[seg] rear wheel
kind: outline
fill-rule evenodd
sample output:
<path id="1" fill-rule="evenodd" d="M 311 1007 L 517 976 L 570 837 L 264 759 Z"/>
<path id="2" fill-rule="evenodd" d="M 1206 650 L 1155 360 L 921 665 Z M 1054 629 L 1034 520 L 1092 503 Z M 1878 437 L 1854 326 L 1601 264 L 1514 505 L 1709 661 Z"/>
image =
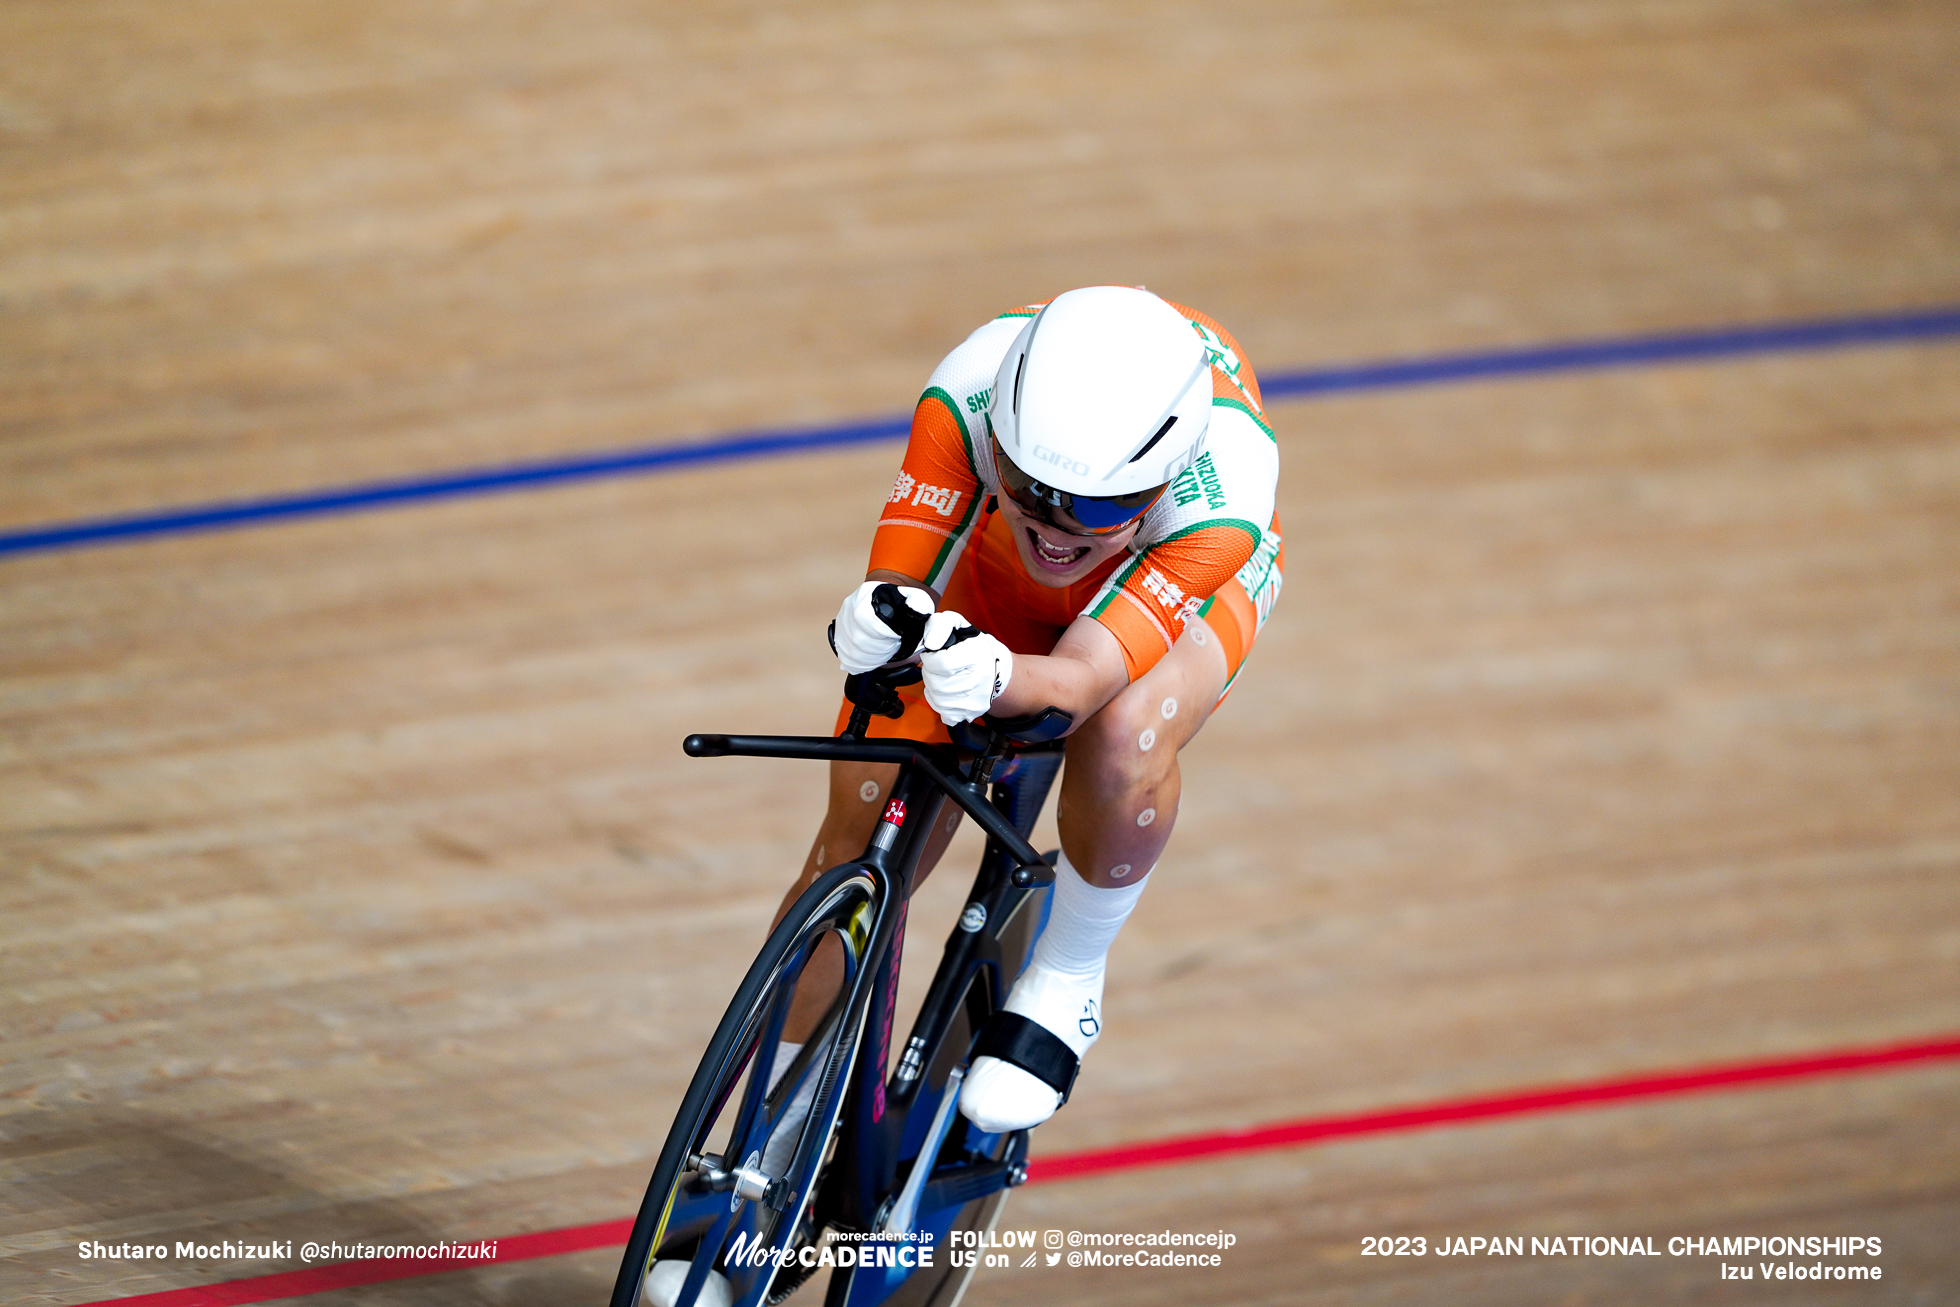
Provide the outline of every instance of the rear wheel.
<path id="1" fill-rule="evenodd" d="M 768 939 L 723 1017 L 682 1102 L 649 1184 L 612 1294 L 611 1307 L 639 1307 L 654 1300 L 645 1291 L 647 1276 L 658 1262 L 674 1263 L 660 1272 L 675 1307 L 703 1307 L 719 1298 L 702 1293 L 711 1273 L 724 1276 L 733 1305 L 755 1307 L 769 1297 L 781 1253 L 814 1236 L 808 1215 L 815 1184 L 833 1139 L 861 1032 L 863 1012 L 851 1016 L 846 1005 L 873 934 L 881 894 L 874 878 L 855 864 L 825 872 L 799 899 Z M 846 961 L 846 984 L 801 1051 L 772 1083 L 772 1066 L 791 995 L 816 946 L 828 934 L 839 938 Z M 786 1138 L 769 1148 L 800 1088 L 811 1104 L 790 1148 Z"/>

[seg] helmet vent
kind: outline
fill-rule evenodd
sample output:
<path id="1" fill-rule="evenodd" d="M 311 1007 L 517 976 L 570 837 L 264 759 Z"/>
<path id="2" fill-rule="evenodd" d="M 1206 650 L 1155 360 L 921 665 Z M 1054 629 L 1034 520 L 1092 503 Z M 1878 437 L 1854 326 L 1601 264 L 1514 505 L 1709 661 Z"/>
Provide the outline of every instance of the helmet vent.
<path id="1" fill-rule="evenodd" d="M 1157 431 L 1125 464 L 1132 464 L 1138 461 L 1154 447 L 1170 430 L 1177 420 L 1177 414 L 1171 414 Z"/>
<path id="2" fill-rule="evenodd" d="M 1195 368 L 1184 383 L 1177 388 L 1165 411 L 1165 419 L 1154 435 L 1142 442 L 1134 453 L 1112 467 L 1101 479 L 1108 481 L 1125 468 L 1135 463 L 1170 431 L 1177 415 L 1177 410 L 1194 389 L 1208 374 L 1211 366 L 1208 352 L 1200 348 Z"/>
<path id="3" fill-rule="evenodd" d="M 1018 419 L 1021 397 L 1022 381 L 1027 360 L 1027 351 L 1023 351 L 1018 358 L 1012 400 L 1012 411 Z"/>

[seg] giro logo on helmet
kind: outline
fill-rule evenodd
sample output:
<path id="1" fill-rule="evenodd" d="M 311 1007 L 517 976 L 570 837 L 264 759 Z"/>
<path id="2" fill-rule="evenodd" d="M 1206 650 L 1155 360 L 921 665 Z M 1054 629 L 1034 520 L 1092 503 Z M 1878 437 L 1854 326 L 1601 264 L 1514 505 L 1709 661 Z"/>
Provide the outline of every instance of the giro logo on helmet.
<path id="1" fill-rule="evenodd" d="M 1035 445 L 1033 452 L 1034 458 L 1039 461 L 1059 466 L 1079 476 L 1088 476 L 1091 470 L 1087 463 L 1072 459 L 1043 445 Z"/>

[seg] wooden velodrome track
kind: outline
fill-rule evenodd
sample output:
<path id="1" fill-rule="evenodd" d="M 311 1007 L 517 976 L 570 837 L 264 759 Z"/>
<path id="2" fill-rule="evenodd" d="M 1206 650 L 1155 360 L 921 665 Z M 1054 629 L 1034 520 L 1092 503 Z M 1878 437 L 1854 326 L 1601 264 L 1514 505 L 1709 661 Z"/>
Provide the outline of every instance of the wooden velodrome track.
<path id="1" fill-rule="evenodd" d="M 1949 3 L 1110 4 L 978 6 L 16 2 L 0 29 L 0 529 L 905 410 L 939 355 L 992 312 L 1086 282 L 1139 282 L 1219 316 L 1265 372 L 1338 361 L 1911 309 L 1960 302 L 1960 13 Z M 0 559 L 0 1300 L 68 1305 L 284 1270 L 297 1262 L 81 1260 L 78 1241 L 477 1240 L 628 1216 L 692 1063 L 816 821 L 821 777 L 792 763 L 684 760 L 686 730 L 826 730 L 837 684 L 820 631 L 856 576 L 897 453 L 881 446 Z M 1951 1034 L 1960 1019 L 1960 342 L 1928 342 L 1384 391 L 1277 406 L 1289 564 L 1285 597 L 1231 699 L 1189 753 L 1181 829 L 1114 958 L 1106 1035 L 1037 1156 L 1302 1117 Z M 1216 1271 L 983 1270 L 968 1302 L 1527 1303 L 1960 1302 L 1960 1065 L 1941 1062 L 1033 1185 L 1008 1204 L 1004 1227 L 1236 1232 Z M 1880 1284 L 1722 1283 L 1716 1258 L 1363 1258 L 1363 1235 L 1878 1235 Z M 312 1296 L 307 1303 L 598 1303 L 618 1258 L 611 1248 Z M 962 842 L 913 915 L 916 941 L 949 924 L 976 846 Z"/>

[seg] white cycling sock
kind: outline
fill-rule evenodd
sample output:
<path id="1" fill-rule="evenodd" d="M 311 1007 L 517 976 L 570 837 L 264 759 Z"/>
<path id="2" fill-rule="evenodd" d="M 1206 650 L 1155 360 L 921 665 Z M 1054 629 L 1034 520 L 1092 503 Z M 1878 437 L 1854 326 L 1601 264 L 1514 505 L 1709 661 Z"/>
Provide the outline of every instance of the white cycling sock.
<path id="1" fill-rule="evenodd" d="M 1148 875 L 1133 884 L 1111 889 L 1093 887 L 1083 880 L 1064 855 L 1058 862 L 1049 919 L 1035 947 L 1028 967 L 1011 990 L 1005 1009 L 1033 1020 L 1063 1040 L 1081 1058 L 1101 1032 L 1101 1001 L 1108 949 L 1139 899 Z M 1022 1068 L 982 1056 L 967 1076 L 960 1100 L 960 1111 L 984 1130 L 992 1132 L 1026 1128 L 1046 1120 L 1060 1106 L 1061 1094 Z"/>
<path id="2" fill-rule="evenodd" d="M 1063 853 L 1058 861 L 1048 921 L 1033 950 L 1030 964 L 1060 975 L 1100 981 L 1105 967 L 1108 950 L 1135 907 L 1147 882 L 1149 872 L 1131 884 L 1110 888 L 1093 887 L 1080 876 Z"/>

